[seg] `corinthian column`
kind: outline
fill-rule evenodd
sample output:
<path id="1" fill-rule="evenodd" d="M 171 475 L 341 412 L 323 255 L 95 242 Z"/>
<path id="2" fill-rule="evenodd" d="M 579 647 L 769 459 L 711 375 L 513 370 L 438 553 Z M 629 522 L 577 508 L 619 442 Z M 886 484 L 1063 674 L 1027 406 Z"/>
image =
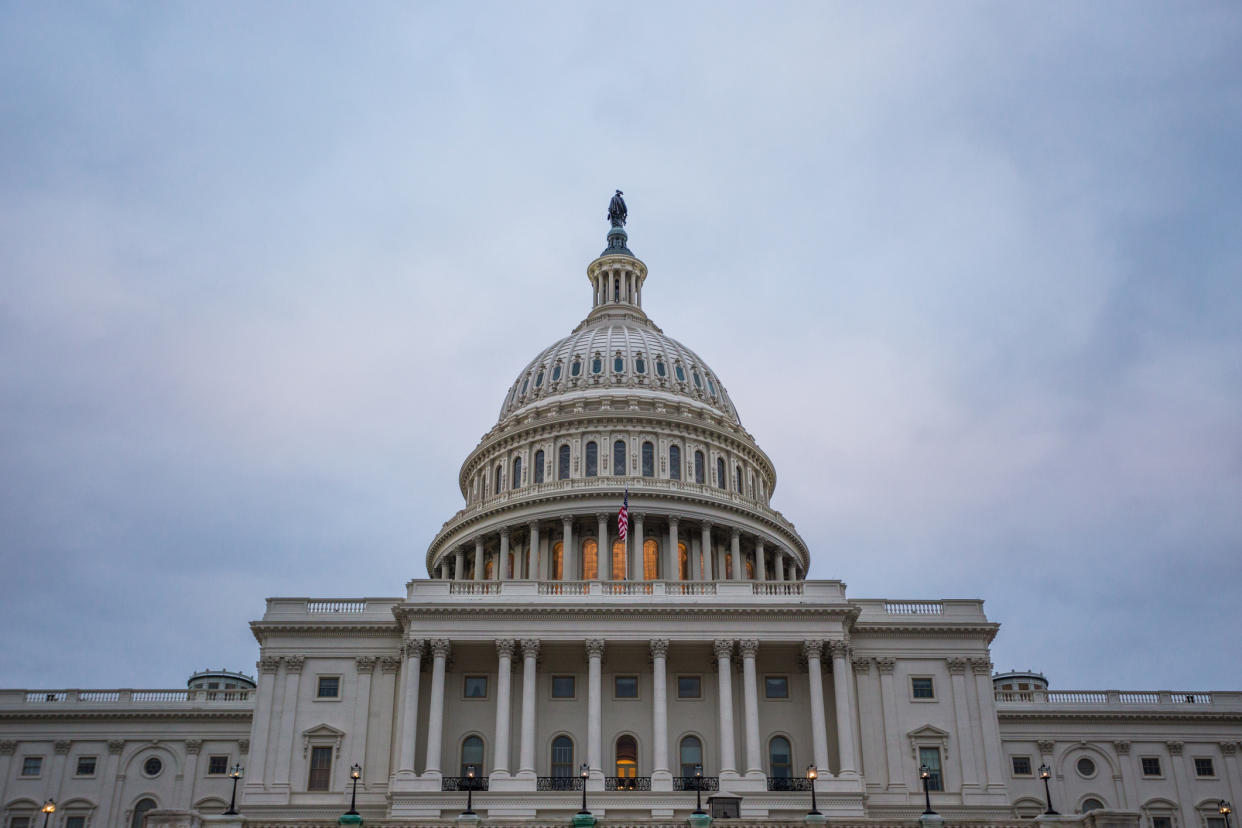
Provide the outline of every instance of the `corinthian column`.
<path id="1" fill-rule="evenodd" d="M 824 703 L 821 668 L 822 640 L 803 641 L 803 652 L 807 660 L 810 698 L 813 753 L 816 766 L 820 770 L 821 776 L 825 775 L 829 766 L 828 757 Z"/>
<path id="2" fill-rule="evenodd" d="M 405 663 L 401 673 L 402 703 L 400 740 L 398 758 L 398 773 L 413 775 L 415 771 L 415 756 L 417 735 L 419 690 L 421 659 L 425 642 L 420 639 L 410 639 L 404 645 Z"/>
<path id="3" fill-rule="evenodd" d="M 527 579 L 534 580 L 539 578 L 538 558 L 540 541 L 539 526 L 538 522 L 532 520 L 528 525 L 528 533 L 527 566 L 526 575 Z"/>
<path id="4" fill-rule="evenodd" d="M 679 518 L 675 516 L 669 516 L 669 544 L 666 556 L 667 565 L 663 580 L 671 581 L 680 579 L 679 555 L 678 550 L 678 528 Z"/>
<path id="5" fill-rule="evenodd" d="M 602 777 L 602 747 L 601 743 L 602 725 L 602 709 L 601 664 L 605 643 L 603 639 L 589 639 L 585 642 L 588 659 L 588 711 L 587 760 L 592 778 Z"/>
<path id="6" fill-rule="evenodd" d="M 759 778 L 765 776 L 761 760 L 760 735 L 757 687 L 756 659 L 759 642 L 755 639 L 746 639 L 738 642 L 743 661 L 743 679 L 746 749 L 746 761 L 745 772 L 748 777 Z"/>
<path id="7" fill-rule="evenodd" d="M 667 654 L 669 643 L 667 639 L 654 639 L 649 642 L 653 668 L 653 757 L 652 786 L 653 790 L 671 790 L 671 775 L 668 765 L 667 690 L 666 673 Z"/>
<path id="8" fill-rule="evenodd" d="M 632 530 L 629 534 L 631 539 L 628 564 L 631 580 L 640 581 L 644 579 L 644 517 L 642 513 L 635 513 L 631 512 Z"/>
<path id="9" fill-rule="evenodd" d="M 731 551 L 733 562 L 734 580 L 746 580 L 746 575 L 740 547 L 740 530 L 734 528 L 731 532 Z"/>
<path id="10" fill-rule="evenodd" d="M 698 579 L 703 581 L 712 580 L 711 572 L 712 568 L 711 553 L 711 533 L 712 525 L 705 521 L 700 524 L 701 531 L 700 552 L 701 565 L 696 561 L 692 569 L 692 578 L 697 570 Z"/>
<path id="11" fill-rule="evenodd" d="M 516 643 L 514 639 L 500 639 L 495 642 L 498 654 L 498 677 L 497 684 L 493 768 L 492 776 L 507 777 L 509 773 L 510 714 L 511 661 Z"/>
<path id="12" fill-rule="evenodd" d="M 475 537 L 474 562 L 474 580 L 479 581 L 484 580 L 484 548 L 483 537 Z"/>
<path id="13" fill-rule="evenodd" d="M 536 773 L 535 766 L 536 685 L 536 672 L 540 641 L 536 639 L 522 639 L 521 644 L 523 659 L 523 687 L 519 763 L 518 776 L 534 778 Z"/>
<path id="14" fill-rule="evenodd" d="M 429 708 L 429 721 L 424 772 L 423 777 L 439 777 L 441 773 L 441 746 L 443 727 L 444 701 L 444 691 L 446 663 L 450 649 L 450 642 L 446 639 L 434 639 L 431 643 L 431 650 L 434 658 L 431 685 L 431 692 Z"/>
<path id="15" fill-rule="evenodd" d="M 847 642 L 838 640 L 829 642 L 833 660 L 833 678 L 840 767 L 837 771 L 838 776 L 847 777 L 856 777 L 857 773 L 852 721 L 853 713 L 851 706 L 850 685 L 853 681 L 853 670 Z"/>
<path id="16" fill-rule="evenodd" d="M 755 545 L 756 575 L 756 580 L 762 582 L 767 581 L 765 548 L 762 538 L 756 538 Z"/>
<path id="17" fill-rule="evenodd" d="M 574 549 L 573 526 L 573 516 L 562 516 L 562 562 L 563 580 L 577 580 L 581 576 L 578 568 L 577 555 Z"/>
<path id="18" fill-rule="evenodd" d="M 503 581 L 510 579 L 509 557 L 510 539 L 510 528 L 504 527 L 499 530 L 500 542 L 500 547 L 498 555 L 497 577 L 496 580 Z"/>
<path id="19" fill-rule="evenodd" d="M 612 580 L 611 557 L 611 550 L 607 543 L 609 513 L 597 513 L 597 540 L 598 552 L 597 556 L 598 566 L 597 577 L 601 580 Z"/>
<path id="20" fill-rule="evenodd" d="M 736 756 L 734 742 L 734 725 L 732 701 L 732 680 L 731 659 L 734 641 L 727 639 L 717 639 L 713 646 L 718 668 L 720 763 L 720 776 L 736 775 Z"/>

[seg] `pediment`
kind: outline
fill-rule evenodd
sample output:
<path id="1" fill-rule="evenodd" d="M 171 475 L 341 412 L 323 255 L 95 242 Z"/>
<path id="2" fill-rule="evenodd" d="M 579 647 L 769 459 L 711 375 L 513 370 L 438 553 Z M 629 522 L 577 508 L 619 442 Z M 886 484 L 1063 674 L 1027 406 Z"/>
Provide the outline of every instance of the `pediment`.
<path id="1" fill-rule="evenodd" d="M 933 747 L 939 747 L 947 760 L 949 752 L 950 733 L 928 723 L 907 733 L 913 757 L 917 760 L 920 746 Z"/>
<path id="2" fill-rule="evenodd" d="M 334 757 L 338 759 L 345 735 L 345 732 L 324 723 L 303 731 L 303 749 L 304 757 L 309 755 L 311 746 L 330 746 L 334 748 Z"/>

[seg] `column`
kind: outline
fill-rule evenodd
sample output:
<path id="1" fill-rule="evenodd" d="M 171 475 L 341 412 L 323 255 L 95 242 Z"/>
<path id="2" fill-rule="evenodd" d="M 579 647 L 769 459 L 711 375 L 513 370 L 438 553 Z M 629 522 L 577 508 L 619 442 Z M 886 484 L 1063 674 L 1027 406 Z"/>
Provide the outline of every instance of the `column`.
<path id="1" fill-rule="evenodd" d="M 766 554 L 764 544 L 762 538 L 756 538 L 755 545 L 756 575 L 757 580 L 764 583 L 767 579 L 766 568 Z"/>
<path id="2" fill-rule="evenodd" d="M 0 803 L 8 802 L 7 791 L 7 786 L 11 771 L 11 767 L 18 743 L 14 740 L 6 740 L 0 741 Z"/>
<path id="3" fill-rule="evenodd" d="M 527 556 L 528 560 L 527 565 L 526 575 L 528 579 L 535 580 L 539 578 L 539 549 L 540 545 L 539 526 L 538 522 L 532 521 L 528 523 L 528 543 Z"/>
<path id="4" fill-rule="evenodd" d="M 113 825 L 111 818 L 115 808 L 115 800 L 119 796 L 121 785 L 117 779 L 120 756 L 123 751 L 125 742 L 121 739 L 112 739 L 107 742 L 108 752 L 99 800 L 100 811 L 98 815 L 98 823 L 93 818 L 91 823 L 103 826 Z M 261 782 L 254 787 L 261 788 Z"/>
<path id="5" fill-rule="evenodd" d="M 562 516 L 562 542 L 563 546 L 562 553 L 563 572 L 564 580 L 578 580 L 579 576 L 577 557 L 574 550 L 573 529 L 573 516 Z"/>
<path id="6" fill-rule="evenodd" d="M 352 731 L 349 736 L 351 750 L 359 763 L 366 764 L 369 714 L 373 673 L 378 660 L 371 656 L 358 656 L 354 659 L 356 664 L 357 686 Z M 368 786 L 364 778 L 364 787 Z"/>
<path id="7" fill-rule="evenodd" d="M 450 650 L 450 642 L 446 639 L 433 639 L 430 645 L 433 659 L 426 754 L 423 776 L 441 777 L 441 745 L 443 726 L 444 700 L 444 691 L 446 663 Z M 480 554 L 476 546 L 476 557 Z"/>
<path id="8" fill-rule="evenodd" d="M 734 641 L 727 639 L 716 639 L 713 646 L 718 668 L 720 765 L 719 774 L 722 778 L 727 775 L 736 775 L 736 757 L 734 743 L 734 725 L 732 705 L 732 680 L 731 659 Z"/>
<path id="9" fill-rule="evenodd" d="M 776 582 L 782 582 L 785 580 L 784 575 L 784 552 L 780 547 L 776 547 L 773 551 L 774 558 L 773 565 Z"/>
<path id="10" fill-rule="evenodd" d="M 509 579 L 511 576 L 509 565 L 509 551 L 510 531 L 508 527 L 504 527 L 499 530 L 500 540 L 500 548 L 498 557 L 497 574 L 496 580 L 504 581 Z"/>
<path id="11" fill-rule="evenodd" d="M 589 639 L 585 642 L 588 659 L 588 700 L 587 759 L 592 779 L 602 777 L 602 708 L 601 665 L 605 644 L 604 639 Z"/>
<path id="12" fill-rule="evenodd" d="M 274 784 L 288 788 L 290 780 L 290 766 L 292 757 L 299 681 L 305 658 L 301 656 L 285 656 L 283 659 L 286 675 L 280 725 L 280 735 L 274 780 Z"/>
<path id="13" fill-rule="evenodd" d="M 740 549 L 740 530 L 734 528 L 731 532 L 731 551 L 733 562 L 733 570 L 734 580 L 745 580 L 745 570 Z"/>
<path id="14" fill-rule="evenodd" d="M 270 778 L 267 772 L 270 765 L 272 751 L 268 747 L 270 730 L 275 720 L 274 700 L 275 694 L 276 675 L 281 658 L 273 656 L 261 656 L 257 663 L 259 678 L 254 711 L 254 719 L 267 724 L 254 729 L 253 754 L 259 764 L 254 770 L 254 777 L 245 781 L 245 788 L 261 790 L 267 787 Z"/>
<path id="15" fill-rule="evenodd" d="M 500 639 L 495 642 L 498 655 L 498 667 L 494 740 L 493 770 L 491 775 L 503 777 L 509 776 L 510 715 L 511 711 L 510 694 L 511 684 L 512 658 L 516 645 L 515 639 Z"/>
<path id="16" fill-rule="evenodd" d="M 958 745 L 957 755 L 960 761 L 963 794 L 976 792 L 979 786 L 978 768 L 975 753 L 975 741 L 971 726 L 965 677 L 967 662 L 962 658 L 947 658 L 946 665 L 950 675 Z"/>
<path id="17" fill-rule="evenodd" d="M 906 791 L 907 787 L 901 764 L 902 749 L 897 708 L 897 700 L 894 676 L 896 659 L 890 657 L 876 658 L 876 664 L 880 679 L 882 708 L 888 776 L 888 790 L 899 792 Z"/>
<path id="18" fill-rule="evenodd" d="M 712 524 L 705 521 L 700 524 L 701 534 L 700 558 L 702 559 L 702 565 L 701 570 L 698 574 L 699 580 L 710 580 L 711 570 L 711 534 Z"/>
<path id="19" fill-rule="evenodd" d="M 1184 743 L 1180 741 L 1166 741 L 1165 745 L 1169 755 L 1169 763 L 1171 767 L 1176 801 L 1180 803 L 1182 821 L 1182 825 L 1194 825 L 1196 818 L 1195 808 L 1187 785 L 1184 755 Z"/>
<path id="20" fill-rule="evenodd" d="M 1005 771 L 1001 754 L 1001 741 L 995 706 L 995 689 L 991 678 L 993 665 L 988 658 L 968 659 L 975 677 L 984 749 L 987 785 L 988 792 L 1000 792 L 1005 786 Z"/>
<path id="21" fill-rule="evenodd" d="M 535 763 L 536 683 L 537 676 L 536 672 L 540 641 L 536 639 L 522 639 L 521 646 L 523 661 L 523 682 L 519 763 L 518 776 L 534 778 L 536 774 Z"/>
<path id="22" fill-rule="evenodd" d="M 664 574 L 664 580 L 674 581 L 680 579 L 678 547 L 678 531 L 679 517 L 670 515 L 668 519 L 669 523 L 669 544 L 666 553 L 666 568 Z"/>
<path id="23" fill-rule="evenodd" d="M 820 770 L 821 778 L 828 773 L 828 756 L 821 666 L 822 640 L 803 641 L 803 652 L 807 660 L 811 714 L 813 754 L 816 767 Z"/>
<path id="24" fill-rule="evenodd" d="M 608 513 L 597 513 L 597 533 L 598 555 L 598 575 L 600 580 L 611 580 L 612 576 L 611 563 L 611 549 L 608 543 Z"/>
<path id="25" fill-rule="evenodd" d="M 455 553 L 454 576 L 454 580 L 459 581 L 464 580 L 465 552 L 463 548 L 458 548 Z"/>
<path id="26" fill-rule="evenodd" d="M 475 538 L 474 561 L 474 580 L 479 581 L 483 580 L 484 574 L 483 549 L 483 538 L 479 536 Z"/>
<path id="27" fill-rule="evenodd" d="M 761 756 L 756 665 L 756 659 L 759 642 L 755 639 L 745 639 L 738 642 L 743 662 L 743 681 L 746 743 L 746 759 L 745 772 L 748 777 L 761 778 L 765 776 Z"/>
<path id="28" fill-rule="evenodd" d="M 667 691 L 666 666 L 669 643 L 667 639 L 654 639 L 649 642 L 652 661 L 653 702 L 653 753 L 652 786 L 654 790 L 657 778 L 665 781 L 671 791 L 671 774 L 668 761 Z"/>
<path id="29" fill-rule="evenodd" d="M 836 770 L 838 776 L 853 778 L 858 777 L 852 720 L 853 713 L 851 702 L 850 685 L 853 680 L 853 670 L 849 655 L 848 642 L 841 640 L 829 641 L 833 662 L 833 679 L 840 767 Z"/>
<path id="30" fill-rule="evenodd" d="M 1121 778 L 1123 799 L 1118 806 L 1120 810 L 1138 810 L 1142 801 L 1136 793 L 1136 779 L 1140 774 L 1129 758 L 1131 747 L 1131 743 L 1125 739 L 1112 742 L 1114 750 L 1117 755 Z M 1237 800 L 1231 798 L 1231 802 Z"/>
<path id="31" fill-rule="evenodd" d="M 644 544 L 645 540 L 644 529 L 644 517 L 642 513 L 631 513 L 633 528 L 630 534 L 629 569 L 631 580 L 638 581 L 643 580 L 644 572 Z"/>
<path id="32" fill-rule="evenodd" d="M 195 786 L 198 776 L 197 770 L 202 744 L 202 739 L 187 739 L 184 744 L 187 756 L 180 787 L 181 789 L 176 807 L 186 811 L 192 808 L 194 802 Z M 56 801 L 60 800 L 59 794 Z"/>
<path id="33" fill-rule="evenodd" d="M 1237 757 L 1239 742 L 1222 740 L 1217 743 L 1222 755 L 1223 770 L 1219 773 L 1226 781 L 1230 795 L 1229 800 L 1236 804 L 1242 796 L 1242 777 L 1239 773 Z"/>
<path id="34" fill-rule="evenodd" d="M 400 681 L 402 705 L 400 717 L 400 739 L 398 755 L 398 773 L 414 775 L 418 717 L 419 693 L 421 659 L 425 644 L 423 639 L 410 639 L 405 642 L 403 647 L 405 659 L 401 672 Z"/>

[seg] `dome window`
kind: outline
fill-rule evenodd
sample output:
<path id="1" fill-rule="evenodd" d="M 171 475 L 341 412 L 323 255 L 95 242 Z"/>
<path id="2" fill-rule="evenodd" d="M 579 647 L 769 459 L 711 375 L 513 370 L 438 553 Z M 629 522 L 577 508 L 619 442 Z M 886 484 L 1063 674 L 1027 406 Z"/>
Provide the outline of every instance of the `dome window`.
<path id="1" fill-rule="evenodd" d="M 717 472 L 716 479 L 717 487 L 721 489 L 725 489 L 726 485 L 725 464 L 723 458 L 717 458 Z"/>
<path id="2" fill-rule="evenodd" d="M 598 447 L 596 442 L 591 441 L 586 444 L 585 451 L 586 456 L 585 473 L 586 477 L 594 477 L 598 475 Z"/>
<path id="3" fill-rule="evenodd" d="M 667 372 L 665 364 L 662 359 L 657 359 L 656 364 L 656 372 L 657 376 L 662 378 L 666 376 Z"/>
<path id="4" fill-rule="evenodd" d="M 700 376 L 697 370 L 694 370 L 692 373 L 694 384 L 696 388 L 702 388 L 702 381 Z"/>
<path id="5" fill-rule="evenodd" d="M 534 473 L 534 481 L 537 485 L 544 482 L 545 452 L 541 449 L 535 452 L 533 471 Z"/>
<path id="6" fill-rule="evenodd" d="M 570 459 L 571 461 L 570 447 L 568 444 L 564 444 L 559 447 L 558 452 L 557 480 L 568 480 L 570 477 Z"/>
<path id="7" fill-rule="evenodd" d="M 637 374 L 645 374 L 646 372 L 645 359 L 639 354 L 635 359 L 635 370 Z"/>
<path id="8" fill-rule="evenodd" d="M 642 445 L 641 449 L 642 477 L 654 477 L 654 447 L 653 443 L 649 441 L 645 441 Z"/>
<path id="9" fill-rule="evenodd" d="M 520 391 L 519 396 L 525 396 L 527 392 L 529 381 L 529 376 L 523 380 L 523 382 Z"/>
<path id="10" fill-rule="evenodd" d="M 543 383 L 544 373 L 541 369 L 536 376 L 535 381 L 535 388 L 537 389 L 541 387 Z"/>
<path id="11" fill-rule="evenodd" d="M 695 483 L 702 484 L 705 482 L 705 459 L 702 451 L 696 450 L 694 454 L 694 463 Z"/>
<path id="12" fill-rule="evenodd" d="M 624 476 L 626 473 L 626 446 L 625 442 L 621 440 L 614 441 L 613 452 L 613 476 Z"/>
<path id="13" fill-rule="evenodd" d="M 707 383 L 710 394 L 714 397 L 717 395 L 717 390 L 712 379 L 709 374 L 707 377 Z"/>
<path id="14" fill-rule="evenodd" d="M 571 376 L 576 377 L 580 376 L 581 372 L 581 360 L 575 359 L 571 366 Z"/>
<path id="15" fill-rule="evenodd" d="M 669 448 L 669 475 L 670 479 L 677 480 L 681 480 L 681 451 L 679 445 L 671 445 Z"/>
<path id="16" fill-rule="evenodd" d="M 592 374 L 598 374 L 602 373 L 602 359 L 597 356 L 592 360 Z"/>
<path id="17" fill-rule="evenodd" d="M 614 357 L 613 368 L 614 372 L 619 374 L 624 372 L 624 358 L 619 354 Z"/>
<path id="18" fill-rule="evenodd" d="M 558 362 L 553 368 L 551 380 L 554 382 L 556 382 L 560 380 L 562 373 L 562 367 Z"/>
<path id="19" fill-rule="evenodd" d="M 686 378 L 685 373 L 683 367 L 678 363 L 675 367 L 675 373 L 676 377 L 679 382 L 685 382 Z"/>

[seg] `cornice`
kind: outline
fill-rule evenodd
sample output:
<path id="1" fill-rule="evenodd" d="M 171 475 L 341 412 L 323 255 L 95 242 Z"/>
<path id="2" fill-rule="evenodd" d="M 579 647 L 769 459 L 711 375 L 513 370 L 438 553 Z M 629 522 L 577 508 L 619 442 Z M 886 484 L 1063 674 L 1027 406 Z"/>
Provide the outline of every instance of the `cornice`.
<path id="1" fill-rule="evenodd" d="M 954 637 L 985 638 L 988 643 L 994 640 L 1000 628 L 1000 624 L 992 623 L 981 624 L 973 623 L 965 623 L 957 624 L 941 622 L 921 623 L 913 624 L 909 623 L 861 622 L 854 625 L 851 633 L 857 636 L 891 637 L 933 633 Z"/>
<path id="2" fill-rule="evenodd" d="M 856 608 L 837 605 L 812 605 L 748 606 L 742 605 L 702 606 L 670 605 L 666 606 L 614 604 L 587 605 L 583 604 L 560 605 L 553 603 L 534 605 L 525 603 L 512 605 L 486 604 L 465 606 L 460 604 L 432 605 L 427 604 L 399 605 L 393 608 L 394 615 L 404 624 L 420 619 L 473 618 L 498 615 L 511 619 L 520 619 L 547 623 L 550 617 L 561 621 L 566 618 L 623 615 L 639 618 L 663 619 L 672 616 L 684 619 L 703 617 L 757 617 L 770 616 L 782 619 L 798 617 L 809 618 L 839 618 L 846 623 L 858 614 Z M 808 632 L 808 638 L 816 635 Z"/>
<path id="3" fill-rule="evenodd" d="M 112 720 L 121 719 L 130 720 L 147 719 L 206 720 L 234 720 L 240 722 L 249 722 L 253 717 L 253 708 L 226 710 L 180 709 L 138 709 L 134 710 L 103 707 L 99 709 L 49 709 L 45 707 L 37 710 L 0 710 L 0 721 L 11 720 L 102 719 Z"/>
<path id="4" fill-rule="evenodd" d="M 263 635 L 274 633 L 302 635 L 316 635 L 366 637 L 388 637 L 401 635 L 401 626 L 395 622 L 356 622 L 342 621 L 331 625 L 319 620 L 303 622 L 275 622 L 251 621 L 250 626 L 253 635 L 260 644 L 264 643 Z"/>

